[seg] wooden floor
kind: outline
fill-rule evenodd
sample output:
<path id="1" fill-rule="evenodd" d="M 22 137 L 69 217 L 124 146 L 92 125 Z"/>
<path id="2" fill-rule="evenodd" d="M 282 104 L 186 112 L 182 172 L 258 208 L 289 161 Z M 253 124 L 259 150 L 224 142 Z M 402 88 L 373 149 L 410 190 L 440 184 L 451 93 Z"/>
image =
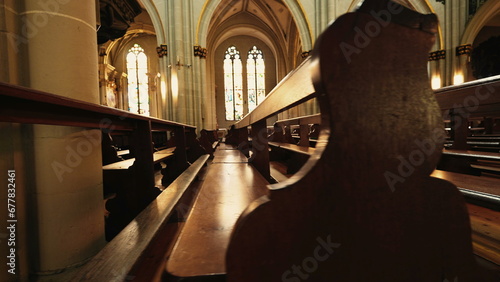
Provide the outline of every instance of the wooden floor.
<path id="1" fill-rule="evenodd" d="M 266 186 L 268 182 L 247 162 L 247 158 L 234 147 L 221 143 L 215 152 L 213 160 L 208 166 L 207 173 L 193 208 L 183 228 L 167 264 L 167 269 L 170 274 L 177 277 L 189 277 L 209 273 L 213 275 L 225 273 L 225 255 L 231 233 L 234 225 L 239 216 L 250 202 L 268 193 Z M 186 261 L 197 262 L 196 264 L 185 264 Z"/>

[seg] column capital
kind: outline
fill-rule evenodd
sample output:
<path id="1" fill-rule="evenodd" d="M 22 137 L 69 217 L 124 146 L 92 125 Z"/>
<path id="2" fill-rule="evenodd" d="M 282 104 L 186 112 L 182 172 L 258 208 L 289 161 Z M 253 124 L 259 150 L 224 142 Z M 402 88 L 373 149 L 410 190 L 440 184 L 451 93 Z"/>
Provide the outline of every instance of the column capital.
<path id="1" fill-rule="evenodd" d="M 444 50 L 437 50 L 429 53 L 429 61 L 435 61 L 443 59 L 447 58 L 446 57 L 446 50 L 442 49 Z"/>
<path id="2" fill-rule="evenodd" d="M 473 49 L 471 44 L 464 44 L 456 47 L 456 56 L 466 55 L 470 55 Z"/>
<path id="3" fill-rule="evenodd" d="M 168 46 L 164 44 L 161 45 L 157 47 L 156 48 L 157 53 L 159 58 L 163 58 L 161 57 L 169 55 L 168 54 Z"/>
<path id="4" fill-rule="evenodd" d="M 197 56 L 201 58 L 202 59 L 206 59 L 207 55 L 207 49 L 202 47 L 198 45 L 194 45 L 194 54 L 195 58 Z"/>

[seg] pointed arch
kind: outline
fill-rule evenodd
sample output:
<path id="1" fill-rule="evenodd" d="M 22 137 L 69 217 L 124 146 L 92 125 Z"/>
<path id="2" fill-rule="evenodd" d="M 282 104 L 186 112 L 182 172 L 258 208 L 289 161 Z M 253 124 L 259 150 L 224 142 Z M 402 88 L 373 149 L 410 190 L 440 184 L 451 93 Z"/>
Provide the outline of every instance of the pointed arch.
<path id="1" fill-rule="evenodd" d="M 291 13 L 299 31 L 299 35 L 304 50 L 307 51 L 312 49 L 312 36 L 311 27 L 303 9 L 299 2 L 296 0 L 284 0 L 285 5 L 287 6 Z M 222 0 L 207 0 L 204 5 L 199 19 L 197 25 L 195 39 L 197 44 L 203 46 L 207 46 L 207 40 L 210 24 L 211 19 Z"/>
<path id="2" fill-rule="evenodd" d="M 153 0 L 139 0 L 139 2 L 141 2 L 148 13 L 151 19 L 157 38 L 158 45 L 165 44 L 166 40 L 166 35 L 162 21 L 158 11 L 156 7 L 158 6 L 157 4 L 153 3 Z"/>
<path id="3" fill-rule="evenodd" d="M 474 41 L 478 34 L 485 25 L 488 22 L 496 15 L 500 13 L 500 1 L 486 1 L 479 9 L 474 15 L 467 25 L 463 35 L 461 39 L 461 45 L 468 44 L 473 44 Z"/>

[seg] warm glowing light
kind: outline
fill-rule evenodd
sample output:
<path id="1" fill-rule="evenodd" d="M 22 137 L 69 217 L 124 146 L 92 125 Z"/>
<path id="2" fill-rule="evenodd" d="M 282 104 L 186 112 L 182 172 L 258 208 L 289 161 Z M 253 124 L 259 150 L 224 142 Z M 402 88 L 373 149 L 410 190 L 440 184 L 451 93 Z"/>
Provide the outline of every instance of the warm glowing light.
<path id="1" fill-rule="evenodd" d="M 166 97 L 167 88 L 166 87 L 166 83 L 164 79 L 161 79 L 160 84 L 160 89 L 162 98 L 165 99 Z"/>
<path id="2" fill-rule="evenodd" d="M 454 85 L 460 84 L 464 83 L 464 75 L 462 73 L 458 73 L 454 75 L 453 82 Z"/>
<path id="3" fill-rule="evenodd" d="M 431 85 L 432 89 L 436 89 L 441 88 L 441 78 L 438 76 L 433 76 L 431 80 Z"/>
<path id="4" fill-rule="evenodd" d="M 172 99 L 175 106 L 178 100 L 178 79 L 177 72 L 174 68 L 172 70 L 171 81 Z"/>

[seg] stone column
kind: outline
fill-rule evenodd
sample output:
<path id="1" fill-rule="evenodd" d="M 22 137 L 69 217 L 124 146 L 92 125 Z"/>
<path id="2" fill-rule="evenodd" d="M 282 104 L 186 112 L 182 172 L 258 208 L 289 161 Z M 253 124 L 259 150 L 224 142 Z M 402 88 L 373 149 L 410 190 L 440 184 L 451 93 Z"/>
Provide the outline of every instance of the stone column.
<path id="1" fill-rule="evenodd" d="M 31 264 L 32 272 L 44 274 L 57 272 L 82 263 L 100 250 L 104 244 L 104 225 L 102 189 L 102 170 L 100 136 L 100 130 L 85 130 L 81 128 L 36 125 L 31 130 L 32 137 L 26 144 L 27 156 L 33 169 L 27 172 L 27 188 L 32 196 L 33 206 L 28 215 L 33 221 L 32 246 L 33 254 Z M 25 73 L 29 78 L 27 85 L 32 88 L 83 101 L 99 104 L 98 67 L 96 32 L 96 12 L 95 1 L 57 0 L 24 0 L 25 8 L 21 14 L 28 39 L 26 43 L 27 49 L 26 55 L 29 65 Z"/>
<path id="2" fill-rule="evenodd" d="M 445 71 L 446 75 L 443 79 L 443 86 L 454 84 L 455 79 L 458 75 L 464 77 L 461 59 L 456 56 L 456 47 L 460 44 L 461 38 L 467 22 L 467 4 L 465 1 L 455 0 L 447 0 L 445 7 L 445 16 L 443 25 L 444 29 L 445 44 L 447 52 L 446 64 L 445 65 L 446 70 Z"/>

